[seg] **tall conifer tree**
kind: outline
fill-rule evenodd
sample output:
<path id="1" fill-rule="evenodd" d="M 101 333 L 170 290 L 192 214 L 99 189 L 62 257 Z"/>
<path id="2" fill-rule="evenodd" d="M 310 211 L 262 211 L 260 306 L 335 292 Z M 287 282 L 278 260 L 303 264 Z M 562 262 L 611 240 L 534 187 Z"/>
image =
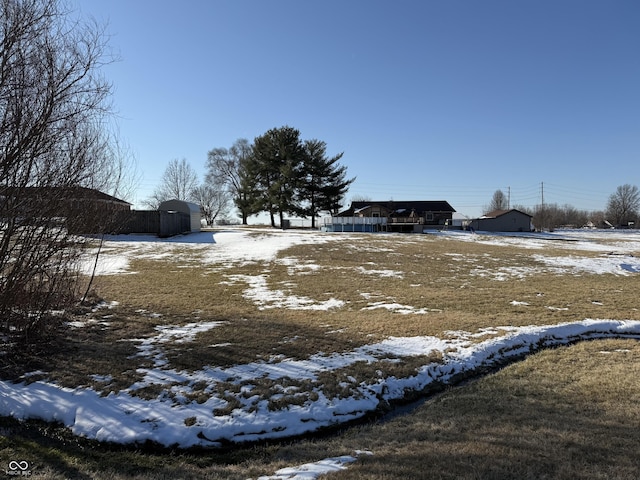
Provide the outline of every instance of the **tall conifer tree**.
<path id="1" fill-rule="evenodd" d="M 284 222 L 284 214 L 290 214 L 297 215 L 302 213 L 299 205 L 296 201 L 296 192 L 300 184 L 305 156 L 305 150 L 300 138 L 300 131 L 291 127 L 285 126 L 272 129 L 254 140 L 253 157 L 248 169 L 249 177 L 253 182 L 254 188 L 252 196 L 255 208 L 269 212 L 272 227 L 275 227 L 275 213 L 279 215 L 280 227 Z"/>
<path id="2" fill-rule="evenodd" d="M 326 211 L 333 213 L 337 212 L 341 206 L 340 201 L 346 193 L 348 187 L 356 178 L 346 179 L 346 167 L 338 164 L 344 153 L 328 158 L 326 154 L 326 142 L 314 139 L 305 141 L 304 145 L 306 154 L 302 180 L 298 193 L 299 200 L 305 205 L 304 214 L 311 217 L 312 223 L 312 228 L 315 228 L 315 219 L 319 212 Z"/>

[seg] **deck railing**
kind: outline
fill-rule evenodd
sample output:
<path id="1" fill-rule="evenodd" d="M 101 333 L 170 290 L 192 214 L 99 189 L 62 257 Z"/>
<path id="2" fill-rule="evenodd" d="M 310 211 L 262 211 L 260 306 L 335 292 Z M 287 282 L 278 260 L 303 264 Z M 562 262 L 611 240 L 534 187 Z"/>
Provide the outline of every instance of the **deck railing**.
<path id="1" fill-rule="evenodd" d="M 326 217 L 322 220 L 324 225 L 387 225 L 387 217 L 335 217 Z"/>
<path id="2" fill-rule="evenodd" d="M 420 217 L 390 217 L 389 219 L 392 224 L 396 223 L 407 224 L 424 224 L 424 218 Z"/>

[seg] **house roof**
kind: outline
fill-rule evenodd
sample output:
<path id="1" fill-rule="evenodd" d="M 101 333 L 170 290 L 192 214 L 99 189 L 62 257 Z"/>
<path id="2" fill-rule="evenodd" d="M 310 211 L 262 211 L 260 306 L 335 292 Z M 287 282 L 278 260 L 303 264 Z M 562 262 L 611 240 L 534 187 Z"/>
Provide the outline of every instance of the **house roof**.
<path id="1" fill-rule="evenodd" d="M 20 192 L 19 194 L 31 197 L 46 197 L 52 195 L 70 200 L 90 200 L 114 203 L 119 203 L 125 205 L 131 205 L 130 203 L 95 189 L 78 186 L 62 186 L 58 187 L 54 186 L 37 186 L 19 188 L 8 186 L 0 186 L 0 195 L 9 196 L 14 195 L 14 192 Z"/>
<path id="2" fill-rule="evenodd" d="M 350 208 L 340 213 L 341 216 L 348 216 L 370 207 L 375 206 L 383 207 L 392 213 L 405 214 L 408 216 L 413 211 L 417 216 L 424 212 L 455 212 L 456 210 L 446 201 L 395 201 L 388 200 L 384 201 L 356 201 L 352 202 Z"/>
<path id="3" fill-rule="evenodd" d="M 510 209 L 508 210 L 495 210 L 487 213 L 481 216 L 480 218 L 497 218 L 504 215 L 512 212 L 516 212 L 518 213 L 529 217 L 532 218 L 532 216 L 526 213 L 516 209 Z"/>

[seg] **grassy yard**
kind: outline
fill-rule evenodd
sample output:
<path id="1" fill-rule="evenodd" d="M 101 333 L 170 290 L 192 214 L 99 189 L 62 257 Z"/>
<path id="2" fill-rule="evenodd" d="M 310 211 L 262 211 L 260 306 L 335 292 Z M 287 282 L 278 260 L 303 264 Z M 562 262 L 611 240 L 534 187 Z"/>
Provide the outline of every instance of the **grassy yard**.
<path id="1" fill-rule="evenodd" d="M 332 479 L 478 479 L 482 478 L 617 479 L 635 479 L 640 477 L 637 450 L 640 439 L 638 420 L 640 415 L 640 346 L 636 340 L 587 341 L 573 346 L 544 351 L 477 381 L 450 389 L 409 412 L 391 419 L 348 428 L 329 436 L 219 451 L 191 452 L 169 451 L 153 453 L 79 440 L 59 429 L 35 422 L 25 426 L 9 419 L 0 419 L 0 466 L 14 459 L 30 461 L 42 479 L 173 479 L 220 478 L 244 480 L 272 474 L 278 469 L 340 455 L 352 455 L 355 450 L 370 450 L 374 455 L 361 457 L 346 470 L 332 475 Z"/>
<path id="2" fill-rule="evenodd" d="M 277 359 L 304 360 L 318 354 L 345 354 L 390 337 L 432 336 L 447 339 L 463 331 L 474 333 L 500 326 L 548 325 L 594 318 L 639 320 L 640 283 L 636 274 L 593 272 L 593 265 L 606 265 L 623 253 L 626 259 L 640 256 L 639 242 L 624 243 L 606 238 L 581 242 L 558 240 L 496 242 L 478 235 L 472 239 L 431 235 L 328 235 L 320 241 L 302 242 L 280 250 L 275 258 L 219 260 L 211 257 L 212 245 L 195 246 L 176 243 L 156 256 L 147 251 L 129 251 L 128 273 L 96 277 L 95 296 L 113 304 L 76 313 L 77 325 L 36 357 L 25 353 L 4 376 L 16 379 L 29 372 L 28 380 L 46 379 L 71 388 L 86 385 L 107 396 L 144 380 L 144 369 L 165 366 L 179 372 L 197 372 L 208 366 L 222 368 Z M 366 423 L 325 437 L 204 452 L 165 451 L 153 453 L 77 439 L 63 429 L 35 422 L 20 424 L 10 419 L 0 419 L 0 467 L 15 459 L 28 460 L 44 478 L 248 478 L 270 474 L 283 467 L 364 450 L 372 451 L 334 478 L 639 478 L 637 453 L 640 394 L 640 348 L 634 340 L 593 341 L 540 352 L 497 373 L 442 393 L 411 412 L 381 423 Z M 360 362 L 322 374 L 312 381 L 293 378 L 275 382 L 266 378 L 251 383 L 252 394 L 269 401 L 274 411 L 312 400 L 315 390 L 321 387 L 328 397 L 352 395 L 349 385 L 377 377 L 410 377 L 421 365 L 441 361 L 436 354 L 424 357 L 399 355 L 370 364 Z M 189 386 L 188 400 L 203 403 L 211 396 L 243 391 L 249 384 L 230 380 L 212 387 L 205 382 Z M 168 326 L 181 326 L 211 324 L 188 340 L 169 333 L 142 355 L 140 347 Z M 170 393 L 172 385 L 152 384 L 136 390 L 135 395 L 151 399 Z M 117 255 L 129 246 L 109 244 L 107 254 Z M 252 233 L 256 240 L 273 240 L 274 232 Z M 225 415 L 236 407 L 230 395 L 227 406 L 216 414 Z M 504 334 L 494 330 L 476 338 Z M 278 395 L 287 387 L 296 394 Z"/>

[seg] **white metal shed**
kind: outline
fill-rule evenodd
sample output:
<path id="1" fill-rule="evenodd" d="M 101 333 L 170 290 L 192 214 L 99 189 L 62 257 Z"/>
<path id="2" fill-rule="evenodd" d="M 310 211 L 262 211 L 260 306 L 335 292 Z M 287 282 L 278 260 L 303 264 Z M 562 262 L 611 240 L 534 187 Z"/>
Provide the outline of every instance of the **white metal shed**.
<path id="1" fill-rule="evenodd" d="M 174 199 L 162 202 L 159 207 L 159 211 L 174 211 L 190 215 L 190 232 L 201 232 L 201 211 L 200 206 L 194 203 Z"/>

